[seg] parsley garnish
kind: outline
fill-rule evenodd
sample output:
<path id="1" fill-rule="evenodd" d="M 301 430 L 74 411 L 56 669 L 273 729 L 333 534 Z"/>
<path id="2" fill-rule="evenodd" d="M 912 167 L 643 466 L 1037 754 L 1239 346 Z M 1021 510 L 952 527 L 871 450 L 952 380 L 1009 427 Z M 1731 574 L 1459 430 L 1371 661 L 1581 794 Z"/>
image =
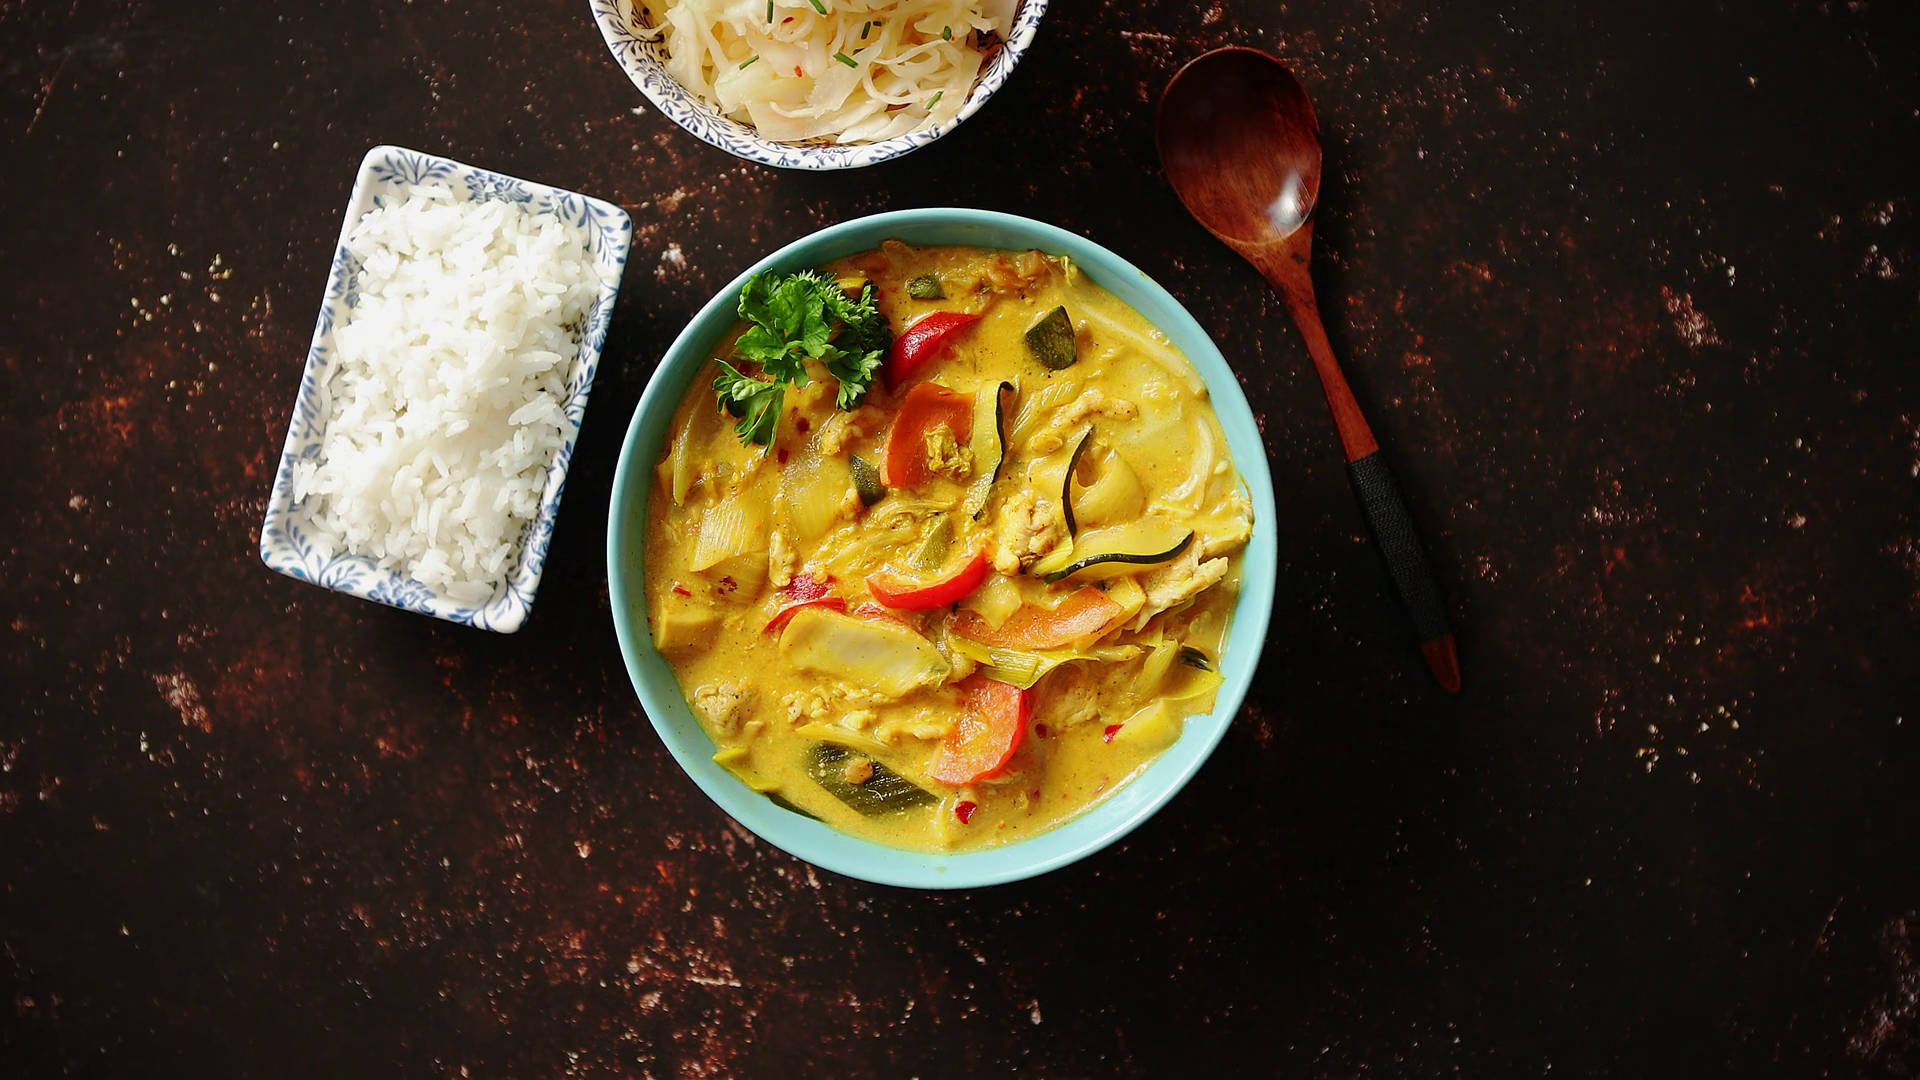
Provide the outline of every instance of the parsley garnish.
<path id="1" fill-rule="evenodd" d="M 713 386 L 720 404 L 739 420 L 734 429 L 743 442 L 770 445 L 783 406 L 785 386 L 803 387 L 811 381 L 805 361 L 818 360 L 839 383 L 835 405 L 844 411 L 856 408 L 863 400 L 894 337 L 886 318 L 878 309 L 874 287 L 866 283 L 857 299 L 849 297 L 831 276 L 814 270 L 787 275 L 769 272 L 754 276 L 741 291 L 738 313 L 751 324 L 734 345 L 734 360 L 758 363 L 765 378 L 749 377 L 724 359 Z"/>
<path id="2" fill-rule="evenodd" d="M 721 405 L 739 420 L 734 429 L 744 443 L 769 444 L 784 402 L 784 384 L 760 380 L 744 375 L 725 361 L 715 358 L 722 370 L 713 385 Z"/>

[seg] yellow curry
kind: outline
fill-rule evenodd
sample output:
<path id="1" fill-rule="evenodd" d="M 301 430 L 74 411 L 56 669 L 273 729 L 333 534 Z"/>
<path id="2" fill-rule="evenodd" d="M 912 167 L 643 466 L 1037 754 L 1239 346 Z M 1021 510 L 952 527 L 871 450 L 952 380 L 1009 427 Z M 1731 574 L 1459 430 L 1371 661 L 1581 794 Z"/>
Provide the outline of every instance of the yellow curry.
<path id="1" fill-rule="evenodd" d="M 718 749 L 714 759 L 779 804 L 856 836 L 907 849 L 946 851 L 995 846 L 1030 836 L 1074 816 L 1126 782 L 1180 736 L 1186 718 L 1210 710 L 1220 679 L 1213 671 L 1234 605 L 1252 511 L 1201 378 L 1160 332 L 1062 257 L 961 247 L 914 248 L 893 241 L 808 274 L 757 278 L 742 294 L 742 320 L 679 406 L 648 509 L 645 576 L 650 633 Z"/>

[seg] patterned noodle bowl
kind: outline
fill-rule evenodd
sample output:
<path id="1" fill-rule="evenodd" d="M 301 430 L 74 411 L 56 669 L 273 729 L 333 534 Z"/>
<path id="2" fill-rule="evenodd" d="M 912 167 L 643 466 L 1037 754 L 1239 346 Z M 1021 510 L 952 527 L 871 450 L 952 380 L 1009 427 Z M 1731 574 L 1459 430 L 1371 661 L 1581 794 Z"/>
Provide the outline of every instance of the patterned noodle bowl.
<path id="1" fill-rule="evenodd" d="M 637 19 L 633 0 L 588 0 L 595 20 L 619 66 L 660 112 L 697 137 L 740 158 L 782 168 L 805 170 L 835 170 L 861 168 L 902 156 L 938 140 L 972 115 L 1004 84 L 1033 39 L 1046 9 L 1047 0 L 1022 0 L 1006 41 L 987 61 L 959 114 L 942 124 L 883 141 L 841 145 L 824 142 L 786 143 L 765 138 L 752 126 L 726 117 L 675 80 L 665 68 L 663 43 L 636 34 Z"/>

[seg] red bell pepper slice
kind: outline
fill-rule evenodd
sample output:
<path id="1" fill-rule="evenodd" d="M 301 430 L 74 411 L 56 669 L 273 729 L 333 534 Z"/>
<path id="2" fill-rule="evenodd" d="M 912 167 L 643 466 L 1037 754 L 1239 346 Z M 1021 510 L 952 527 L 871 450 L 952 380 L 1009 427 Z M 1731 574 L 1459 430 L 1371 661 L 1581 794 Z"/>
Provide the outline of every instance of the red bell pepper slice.
<path id="1" fill-rule="evenodd" d="M 998 629 L 992 626 L 977 612 L 965 610 L 956 613 L 950 625 L 953 632 L 987 645 L 1025 649 L 1047 649 L 1065 646 L 1077 640 L 1096 636 L 1124 612 L 1124 608 L 1095 587 L 1087 586 L 1070 595 L 1058 606 L 1050 609 L 1027 604 L 1014 611 Z"/>
<path id="2" fill-rule="evenodd" d="M 781 607 L 765 625 L 763 633 L 776 633 L 784 629 L 798 611 L 807 608 L 818 607 L 844 613 L 847 609 L 845 600 L 835 595 L 787 604 Z"/>
<path id="3" fill-rule="evenodd" d="M 889 608 L 909 610 L 929 610 L 948 606 L 969 595 L 985 581 L 990 569 L 989 561 L 984 551 L 976 550 L 971 556 L 960 561 L 954 568 L 929 578 L 914 578 L 899 574 L 890 567 L 869 575 L 866 582 L 875 599 Z"/>
<path id="4" fill-rule="evenodd" d="M 792 576 L 788 584 L 779 590 L 781 594 L 786 600 L 795 602 L 816 600 L 829 595 L 833 579 L 829 574 L 817 577 L 810 573 L 802 572 Z"/>
<path id="5" fill-rule="evenodd" d="M 957 786 L 974 783 L 1003 774 L 1024 739 L 1032 711 L 1031 692 L 976 674 L 958 683 L 962 708 L 958 723 L 937 749 L 928 775 L 933 779 Z"/>
<path id="6" fill-rule="evenodd" d="M 888 387 L 893 390 L 938 354 L 955 333 L 980 320 L 982 315 L 943 311 L 931 313 L 914 323 L 895 339 L 884 362 L 883 374 Z"/>
<path id="7" fill-rule="evenodd" d="M 780 605 L 762 630 L 766 633 L 780 632 L 800 609 L 810 607 L 821 607 L 843 612 L 847 609 L 844 599 L 830 595 L 830 586 L 833 579 L 829 576 L 816 577 L 807 573 L 793 575 L 788 585 L 777 590 Z"/>
<path id="8" fill-rule="evenodd" d="M 913 387 L 902 400 L 889 433 L 881 469 L 883 483 L 890 487 L 916 488 L 924 485 L 934 475 L 928 467 L 925 434 L 940 424 L 948 425 L 958 445 L 967 446 L 972 432 L 973 402 L 971 397 L 935 383 L 921 383 Z"/>
<path id="9" fill-rule="evenodd" d="M 896 613 L 876 603 L 869 601 L 862 603 L 852 610 L 852 614 L 858 617 L 868 619 L 886 620 L 919 632 L 919 628 L 915 627 Z"/>

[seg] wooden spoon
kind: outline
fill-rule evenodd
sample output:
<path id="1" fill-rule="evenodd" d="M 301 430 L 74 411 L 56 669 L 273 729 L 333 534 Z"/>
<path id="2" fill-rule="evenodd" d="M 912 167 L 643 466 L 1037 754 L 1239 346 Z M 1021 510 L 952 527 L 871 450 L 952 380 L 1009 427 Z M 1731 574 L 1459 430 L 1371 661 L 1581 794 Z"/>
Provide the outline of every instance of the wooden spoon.
<path id="1" fill-rule="evenodd" d="M 1457 650 L 1437 584 L 1406 507 L 1369 426 L 1342 373 L 1320 321 L 1310 271 L 1313 219 L 1319 193 L 1322 159 L 1316 116 L 1301 82 L 1276 59 L 1256 49 L 1235 47 L 1215 50 L 1196 58 L 1174 76 L 1160 100 L 1156 140 L 1166 177 L 1197 221 L 1256 267 L 1282 295 L 1312 358 L 1348 460 L 1349 476 L 1373 536 L 1386 561 L 1398 597 L 1413 622 L 1426 663 L 1444 690 L 1459 692 L 1461 679 Z"/>

